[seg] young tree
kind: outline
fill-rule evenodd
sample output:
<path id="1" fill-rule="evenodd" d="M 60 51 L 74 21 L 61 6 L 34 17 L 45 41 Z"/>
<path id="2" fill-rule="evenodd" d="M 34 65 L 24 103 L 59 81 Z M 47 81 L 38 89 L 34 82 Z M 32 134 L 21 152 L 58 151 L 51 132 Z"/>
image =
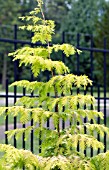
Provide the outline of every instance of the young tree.
<path id="1" fill-rule="evenodd" d="M 26 80 L 19 81 L 12 84 L 12 86 L 19 86 L 23 87 L 32 92 L 37 89 L 38 97 L 35 96 L 31 97 L 25 96 L 18 100 L 15 106 L 9 107 L 0 107 L 0 115 L 6 114 L 4 115 L 10 114 L 14 116 L 20 115 L 20 120 L 22 124 L 24 124 L 29 121 L 33 120 L 33 126 L 27 126 L 26 128 L 16 129 L 6 132 L 8 135 L 8 139 L 15 135 L 17 139 L 23 134 L 25 134 L 25 139 L 28 138 L 31 131 L 34 130 L 34 134 L 40 138 L 41 142 L 40 148 L 42 152 L 37 155 L 33 154 L 29 151 L 20 149 L 19 150 L 10 145 L 0 144 L 0 151 L 4 153 L 0 161 L 0 169 L 7 170 L 21 169 L 25 167 L 25 169 L 32 170 L 80 170 L 97 170 L 98 166 L 101 168 L 107 169 L 109 163 L 108 162 L 109 152 L 97 156 L 92 158 L 84 156 L 84 150 L 91 147 L 94 149 L 103 149 L 104 145 L 94 137 L 96 132 L 102 135 L 105 133 L 109 134 L 109 129 L 103 125 L 98 125 L 96 117 L 103 119 L 103 113 L 99 112 L 95 110 L 89 110 L 91 104 L 94 107 L 95 100 L 94 97 L 90 95 L 76 94 L 71 95 L 71 91 L 75 88 L 83 88 L 85 89 L 87 85 L 92 85 L 92 81 L 88 77 L 84 75 L 78 76 L 70 73 L 69 69 L 63 62 L 59 61 L 54 61 L 50 58 L 53 51 L 56 53 L 59 51 L 63 51 L 67 58 L 68 57 L 76 53 L 80 53 L 80 51 L 71 45 L 67 44 L 50 44 L 52 41 L 52 36 L 54 33 L 54 22 L 50 20 L 46 20 L 42 8 L 43 3 L 42 0 L 38 0 L 38 7 L 34 11 L 30 12 L 30 16 L 22 17 L 23 20 L 30 21 L 30 24 L 23 26 L 22 29 L 26 29 L 35 32 L 32 38 L 32 42 L 35 43 L 40 41 L 44 46 L 34 48 L 30 47 L 22 47 L 9 55 L 14 57 L 13 61 L 20 59 L 20 67 L 22 64 L 27 65 L 29 64 L 34 75 L 36 77 L 42 72 L 48 70 L 51 77 L 49 81 L 41 82 L 36 81 L 30 82 Z M 61 119 L 65 121 L 70 120 L 70 125 L 62 130 L 60 123 Z M 44 125 L 50 117 L 52 120 L 54 128 L 50 129 Z M 87 123 L 83 123 L 83 119 L 87 117 Z M 85 127 L 88 130 L 86 135 L 84 131 Z M 93 124 L 90 124 L 90 120 L 93 120 Z M 81 150 L 77 150 L 79 144 Z M 37 16 L 37 14 L 41 14 L 42 17 Z M 103 156 L 103 160 L 101 160 Z"/>

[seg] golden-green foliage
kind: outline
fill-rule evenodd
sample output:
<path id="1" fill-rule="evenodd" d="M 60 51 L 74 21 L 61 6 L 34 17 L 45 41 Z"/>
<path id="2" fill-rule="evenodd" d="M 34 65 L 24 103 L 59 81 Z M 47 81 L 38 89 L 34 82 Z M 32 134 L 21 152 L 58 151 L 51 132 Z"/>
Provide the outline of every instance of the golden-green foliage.
<path id="1" fill-rule="evenodd" d="M 109 168 L 109 161 L 108 163 L 109 159 L 109 151 L 105 152 L 107 153 L 102 153 L 94 157 L 93 157 L 91 161 L 94 166 L 95 166 L 95 170 L 108 170 Z"/>
<path id="2" fill-rule="evenodd" d="M 1 163 L 0 167 L 1 165 L 1 170 L 3 169 L 4 170 L 13 170 L 17 169 L 22 170 L 23 167 L 26 166 L 24 167 L 28 170 L 40 169 L 38 168 L 42 169 L 44 169 L 40 167 L 43 165 L 40 163 L 40 157 L 32 154 L 30 151 L 24 150 L 20 149 L 22 150 L 19 150 L 13 147 L 14 146 L 0 144 L 0 151 L 4 153 L 3 158 L 2 156 L 1 160 L 0 164 Z"/>
<path id="3" fill-rule="evenodd" d="M 52 36 L 54 32 L 55 25 L 53 21 L 46 20 L 42 9 L 43 0 L 37 0 L 38 4 L 38 8 L 35 8 L 34 11 L 30 12 L 29 16 L 22 17 L 22 20 L 25 20 L 30 23 L 20 28 L 22 29 L 26 29 L 33 32 L 34 34 L 32 38 L 32 43 L 40 42 L 45 46 L 31 47 L 23 47 L 8 55 L 13 56 L 13 61 L 19 60 L 19 65 L 30 65 L 32 72 L 36 77 L 42 72 L 48 70 L 50 73 L 50 80 L 46 82 L 40 82 L 36 81 L 30 82 L 27 80 L 23 80 L 14 82 L 11 86 L 17 86 L 22 87 L 31 92 L 35 92 L 35 96 L 26 96 L 22 97 L 16 102 L 14 106 L 10 107 L 0 107 L 0 115 L 4 116 L 11 115 L 15 117 L 19 115 L 21 124 L 29 123 L 33 119 L 33 126 L 27 126 L 24 128 L 18 129 L 14 129 L 10 131 L 4 132 L 8 135 L 8 139 L 11 139 L 14 135 L 18 141 L 24 133 L 25 140 L 29 140 L 28 137 L 32 130 L 34 133 L 42 142 L 41 147 L 41 153 L 38 155 L 33 154 L 29 151 L 24 150 L 22 149 L 18 150 L 12 146 L 3 144 L 0 145 L 0 150 L 3 154 L 0 161 L 0 169 L 7 170 L 14 170 L 16 169 L 21 170 L 24 166 L 26 170 L 109 170 L 109 152 L 100 154 L 92 158 L 84 156 L 84 150 L 88 148 L 93 148 L 94 150 L 105 148 L 102 142 L 97 140 L 95 134 L 100 134 L 102 138 L 105 132 L 105 134 L 109 135 L 109 129 L 103 125 L 97 124 L 97 117 L 103 118 L 103 113 L 96 111 L 94 106 L 95 102 L 95 98 L 88 94 L 75 94 L 70 92 L 74 89 L 79 88 L 86 90 L 86 87 L 92 85 L 92 81 L 85 75 L 78 76 L 70 73 L 69 68 L 61 61 L 54 61 L 51 59 L 51 55 L 54 51 L 55 55 L 58 51 L 62 51 L 66 57 L 69 57 L 76 53 L 80 53 L 80 51 L 71 45 L 67 44 L 55 44 L 51 45 L 50 42 L 52 42 Z M 62 129 L 60 124 L 61 120 L 70 121 L 70 125 Z M 52 122 L 52 129 L 45 126 L 49 118 Z M 84 123 L 84 118 L 87 118 L 87 123 Z M 76 151 L 79 144 L 80 149 L 78 152 Z M 89 124 L 91 120 L 93 123 Z M 86 135 L 84 129 L 86 129 Z"/>
<path id="4" fill-rule="evenodd" d="M 11 86 L 16 86 L 14 85 L 21 87 L 23 87 L 27 89 L 27 91 L 30 90 L 31 92 L 35 90 L 39 90 L 37 91 L 41 96 L 45 96 L 45 94 L 50 93 L 53 95 L 54 93 L 54 86 L 58 94 L 59 95 L 63 94 L 62 93 L 66 95 L 71 94 L 71 90 L 73 90 L 73 87 L 79 88 L 84 87 L 84 91 L 86 88 L 86 86 L 91 85 L 92 85 L 92 81 L 85 75 L 77 76 L 78 75 L 68 74 L 66 75 L 57 75 L 53 77 L 47 82 L 43 83 L 45 82 L 41 82 L 33 81 L 35 82 L 30 82 L 26 80 L 22 80 L 17 82 L 12 83 Z"/>
<path id="5" fill-rule="evenodd" d="M 16 170 L 14 169 L 22 170 L 22 169 L 24 166 L 26 170 L 59 170 L 57 169 L 64 170 L 74 170 L 78 169 L 78 167 L 85 170 L 90 170 L 92 166 L 88 159 L 85 162 L 82 156 L 81 157 L 77 156 L 73 160 L 74 156 L 73 154 L 71 157 L 67 157 L 60 155 L 51 157 L 43 158 L 43 157 L 32 154 L 30 151 L 20 149 L 20 150 L 17 149 L 12 146 L 8 145 L 2 145 L 1 143 L 0 147 L 0 151 L 4 153 L 4 155 L 0 162 L 0 169 L 3 170 Z"/>

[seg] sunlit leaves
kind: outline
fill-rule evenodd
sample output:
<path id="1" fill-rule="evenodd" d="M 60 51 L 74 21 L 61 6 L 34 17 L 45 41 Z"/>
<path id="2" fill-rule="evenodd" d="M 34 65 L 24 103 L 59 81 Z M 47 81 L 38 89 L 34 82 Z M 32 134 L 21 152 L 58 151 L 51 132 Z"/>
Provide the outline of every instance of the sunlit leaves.
<path id="1" fill-rule="evenodd" d="M 74 128 L 73 124 L 70 130 L 70 133 L 74 134 L 75 133 L 76 134 L 81 133 L 79 134 L 84 134 L 84 128 L 88 129 L 87 130 L 87 134 L 92 135 L 94 135 L 94 133 L 100 134 L 101 137 L 105 136 L 104 135 L 105 132 L 108 136 L 109 134 L 109 128 L 105 127 L 106 126 L 99 124 L 101 125 L 97 124 L 84 123 L 83 125 L 76 125 Z"/>
<path id="2" fill-rule="evenodd" d="M 50 109 L 48 110 L 53 110 L 57 104 L 58 106 L 58 108 L 60 111 L 63 106 L 67 106 L 67 109 L 68 107 L 70 111 L 70 108 L 72 112 L 72 110 L 76 110 L 78 105 L 80 106 L 78 107 L 83 109 L 84 105 L 86 105 L 87 109 L 90 105 L 94 105 L 95 104 L 95 100 L 94 97 L 90 96 L 92 95 L 87 95 L 77 94 L 79 95 L 71 96 L 67 96 L 56 98 L 45 97 L 44 99 L 43 96 L 40 100 L 40 103 L 42 106 L 43 102 L 47 104 L 45 105 Z"/>
<path id="3" fill-rule="evenodd" d="M 58 45 L 53 45 L 53 48 L 55 52 L 58 52 L 59 50 L 63 51 L 66 56 L 69 57 L 70 55 L 74 55 L 76 52 L 80 54 L 81 52 L 81 51 L 76 49 L 76 48 L 69 44 L 65 44 L 65 43 L 61 45 L 57 44 Z"/>
<path id="4" fill-rule="evenodd" d="M 49 50 L 47 48 L 41 47 L 34 48 L 27 46 L 28 47 L 24 47 L 15 51 L 15 52 L 9 54 L 9 56 L 12 56 L 17 58 L 17 56 L 20 60 L 20 56 L 24 55 L 22 56 L 26 57 L 29 56 L 27 57 L 31 56 L 31 58 L 36 58 L 34 57 L 40 56 L 46 59 L 47 58 L 49 58 Z"/>
<path id="5" fill-rule="evenodd" d="M 82 151 L 83 151 L 87 148 L 85 147 L 91 147 L 95 149 L 96 150 L 99 148 L 104 149 L 104 144 L 103 146 L 102 142 L 100 142 L 94 137 L 90 135 L 82 134 L 76 134 L 70 135 L 72 134 L 65 134 L 67 135 L 63 135 L 58 141 L 58 142 L 60 145 L 62 141 L 68 141 L 69 146 L 76 149 L 78 145 L 79 144 Z"/>
<path id="6" fill-rule="evenodd" d="M 41 56 L 33 56 L 29 55 L 31 56 L 20 54 L 22 55 L 16 55 L 13 60 L 14 61 L 19 59 L 20 61 L 20 65 L 18 66 L 22 66 L 23 63 L 25 66 L 30 65 L 31 67 L 31 69 L 34 75 L 35 76 L 37 77 L 39 75 L 40 71 L 44 71 L 46 70 L 50 71 L 55 70 L 57 74 L 65 74 L 69 72 L 69 70 L 67 66 L 65 66 L 65 65 L 63 62 L 59 61 L 53 61 L 50 59 L 45 59 Z"/>
<path id="7" fill-rule="evenodd" d="M 57 92 L 59 96 L 61 94 L 63 93 L 65 95 L 71 94 L 71 90 L 73 90 L 74 86 L 77 88 L 82 88 L 82 86 L 85 90 L 88 85 L 92 85 L 92 82 L 87 76 L 83 75 L 79 76 L 72 74 L 68 74 L 64 76 L 62 75 L 52 77 L 48 82 L 44 83 L 45 82 L 41 82 L 33 81 L 35 82 L 30 82 L 26 80 L 19 81 L 12 83 L 11 87 L 12 86 L 16 86 L 15 85 L 19 87 L 23 87 L 27 89 L 28 90 L 33 91 L 35 90 L 39 92 L 41 96 L 41 97 L 47 95 L 47 93 L 52 93 L 50 94 L 54 95 L 54 87 Z M 58 66 L 58 72 L 61 68 L 61 67 L 59 68 Z"/>
<path id="8" fill-rule="evenodd" d="M 2 163 L 3 168 L 4 166 L 4 170 L 12 170 L 16 169 L 16 168 L 20 170 L 23 169 L 24 165 L 27 170 L 32 170 L 38 168 L 42 169 L 40 168 L 42 168 L 42 164 L 41 164 L 44 161 L 40 159 L 42 158 L 33 154 L 29 151 L 21 149 L 17 149 L 14 147 L 9 145 L 1 144 L 0 145 L 0 152 L 3 152 L 4 154 L 4 155 L 3 159 L 1 159 Z M 42 162 L 41 163 L 39 162 L 41 161 Z"/>
<path id="9" fill-rule="evenodd" d="M 29 24 L 24 26 L 19 27 L 22 29 L 26 29 L 26 30 L 34 32 L 34 34 L 32 38 L 32 41 L 33 43 L 40 42 L 43 44 L 47 44 L 45 43 L 53 41 L 52 40 L 52 36 L 54 33 L 54 28 L 55 26 L 54 21 L 50 20 L 44 20 L 41 18 L 34 15 L 36 15 L 40 12 L 41 12 L 40 6 L 39 8 L 35 8 L 31 13 L 30 11 L 30 15 L 25 17 L 21 17 L 22 20 L 31 21 L 32 23 L 33 24 Z"/>
<path id="10" fill-rule="evenodd" d="M 96 170 L 99 170 L 97 169 L 102 170 L 108 170 L 109 168 L 109 161 L 108 163 L 109 159 L 109 151 L 105 152 L 107 153 L 101 153 L 94 157 L 92 157 L 91 162 L 95 167 Z"/>

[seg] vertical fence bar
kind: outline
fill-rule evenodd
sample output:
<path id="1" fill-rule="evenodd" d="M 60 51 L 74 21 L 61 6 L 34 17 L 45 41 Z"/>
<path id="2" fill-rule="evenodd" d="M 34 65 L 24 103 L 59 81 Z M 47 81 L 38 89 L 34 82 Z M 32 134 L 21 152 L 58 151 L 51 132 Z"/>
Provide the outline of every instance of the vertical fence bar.
<path id="1" fill-rule="evenodd" d="M 24 150 L 25 148 L 25 131 L 22 136 L 22 146 Z M 25 96 L 26 92 L 25 88 L 23 88 L 23 96 Z M 24 123 L 22 126 L 24 129 L 26 127 Z"/>
<path id="2" fill-rule="evenodd" d="M 47 119 L 47 127 L 49 130 L 50 124 L 50 119 Z"/>
<path id="3" fill-rule="evenodd" d="M 17 78 L 17 63 L 18 62 L 14 61 L 14 79 L 16 82 Z M 14 25 L 14 40 L 17 40 L 17 25 Z M 17 48 L 17 42 L 14 42 L 14 50 L 18 49 Z"/>
<path id="4" fill-rule="evenodd" d="M 34 130 L 31 130 L 30 139 L 30 148 L 32 153 L 34 153 Z M 31 81 L 35 80 L 34 79 L 34 77 L 32 71 L 30 72 L 31 76 Z M 30 123 L 30 124 L 32 127 L 34 123 L 33 118 Z M 34 96 L 34 92 L 32 92 L 31 95 L 32 98 Z M 32 43 L 31 45 L 32 49 L 34 46 Z M 33 31 L 31 34 L 31 38 L 33 35 Z M 32 117 L 32 112 L 31 115 Z"/>
<path id="5" fill-rule="evenodd" d="M 6 107 L 8 107 L 8 79 L 6 79 Z M 6 115 L 5 126 L 5 131 L 8 131 L 8 115 Z M 5 136 L 5 143 L 8 144 L 8 138 L 6 133 Z M 6 114 L 7 114 L 7 113 L 6 112 Z"/>
<path id="6" fill-rule="evenodd" d="M 80 60 L 78 52 L 77 54 L 77 73 L 78 77 L 80 73 Z M 77 48 L 79 48 L 80 38 L 80 34 L 77 34 Z M 80 92 L 79 87 L 77 90 L 77 94 Z M 78 152 L 80 148 L 79 149 L 79 145 L 78 143 L 77 150 Z M 79 108 L 79 104 L 78 103 L 77 108 Z M 79 122 L 77 122 L 77 125 L 79 125 Z"/>
<path id="7" fill-rule="evenodd" d="M 32 129 L 31 132 L 31 139 L 30 148 L 32 153 L 34 153 L 34 134 Z M 33 126 L 33 118 L 31 121 L 31 126 Z"/>
<path id="8" fill-rule="evenodd" d="M 84 126 L 84 132 L 86 135 L 87 131 L 86 126 Z M 84 121 L 85 124 L 87 122 L 87 118 L 85 116 Z M 84 151 L 85 157 L 87 155 L 86 148 Z M 86 95 L 86 90 L 84 90 L 84 95 Z M 86 109 L 86 105 L 84 105 L 84 109 Z"/>
<path id="9" fill-rule="evenodd" d="M 39 153 L 41 153 L 41 145 L 42 143 L 41 138 L 42 134 L 40 129 L 39 134 Z M 39 119 L 39 127 L 41 127 L 41 121 Z"/>
<path id="10" fill-rule="evenodd" d="M 18 80 L 17 79 L 17 61 L 14 61 L 14 81 Z M 14 25 L 14 40 L 17 40 L 17 25 Z M 16 98 L 17 88 L 18 87 L 14 86 L 14 103 L 16 103 Z M 18 128 L 17 127 L 17 117 L 14 117 L 14 129 Z M 15 136 L 14 137 L 14 146 L 17 147 L 17 142 Z M 17 44 L 18 43 L 14 42 L 14 50 L 18 49 L 17 48 Z"/>
<path id="11" fill-rule="evenodd" d="M 47 122 L 47 127 L 49 130 L 50 124 L 50 119 L 48 117 Z M 49 73 L 48 71 L 47 73 L 47 80 L 48 82 L 50 78 Z M 48 96 L 50 96 L 49 92 L 47 95 Z"/>
<path id="12" fill-rule="evenodd" d="M 30 144 L 30 148 L 32 153 L 34 153 L 34 132 L 35 131 L 31 130 L 31 138 L 30 142 L 31 140 Z M 33 126 L 33 122 L 34 123 L 32 118 L 31 122 L 31 126 Z M 32 94 L 31 96 L 33 96 Z"/>
<path id="13" fill-rule="evenodd" d="M 106 126 L 106 52 L 104 51 L 104 62 L 103 60 L 104 66 L 104 123 Z M 106 133 L 104 133 L 104 146 L 105 144 L 104 152 L 106 152 L 106 146 L 107 148 L 106 139 Z M 104 50 L 106 49 L 106 38 L 104 38 Z"/>
<path id="14" fill-rule="evenodd" d="M 30 147 L 32 154 L 34 151 L 34 131 L 32 129 L 31 132 L 30 136 L 31 138 L 30 143 Z M 31 81 L 33 81 L 33 74 L 31 72 Z M 33 126 L 34 123 L 32 118 L 31 122 L 31 126 Z M 33 97 L 34 93 L 33 95 L 33 91 L 31 94 L 31 97 Z M 31 115 L 32 117 L 32 112 Z"/>
<path id="15" fill-rule="evenodd" d="M 91 50 L 90 52 L 90 62 L 91 60 L 90 67 L 91 67 L 90 70 L 91 73 L 90 74 L 91 80 L 93 80 L 93 73 L 94 69 L 93 64 L 93 51 Z M 90 41 L 91 44 L 90 45 L 91 49 L 93 48 L 93 36 L 91 34 L 91 43 Z M 91 96 L 93 96 L 93 86 L 91 86 Z M 93 148 L 91 148 L 91 158 L 93 155 Z M 91 104 L 91 109 L 93 109 L 93 106 Z M 92 119 L 91 122 L 92 123 L 93 123 Z"/>
<path id="16" fill-rule="evenodd" d="M 62 35 L 62 44 L 65 43 L 65 32 L 63 32 Z M 65 65 L 65 55 L 66 54 L 62 53 L 62 61 Z M 65 127 L 65 122 L 66 121 L 62 120 L 62 129 L 66 128 Z M 65 108 L 64 106 L 63 109 L 63 113 L 65 109 Z M 63 93 L 62 96 L 64 96 Z"/>
<path id="17" fill-rule="evenodd" d="M 78 77 L 80 73 L 80 58 L 78 52 L 77 54 L 77 73 Z M 77 34 L 77 48 L 79 48 L 80 44 L 79 45 L 80 41 L 80 34 Z M 77 94 L 80 92 L 79 87 L 77 90 Z"/>
<path id="18" fill-rule="evenodd" d="M 100 109 L 100 85 L 98 85 L 97 90 L 98 94 L 98 98 L 97 96 L 98 100 L 97 103 L 98 107 L 97 111 L 98 110 L 99 113 Z M 98 117 L 97 123 L 100 124 L 100 117 Z M 99 133 L 97 139 L 98 137 L 98 141 L 100 141 L 100 135 Z M 100 151 L 100 147 L 97 152 L 99 155 Z"/>

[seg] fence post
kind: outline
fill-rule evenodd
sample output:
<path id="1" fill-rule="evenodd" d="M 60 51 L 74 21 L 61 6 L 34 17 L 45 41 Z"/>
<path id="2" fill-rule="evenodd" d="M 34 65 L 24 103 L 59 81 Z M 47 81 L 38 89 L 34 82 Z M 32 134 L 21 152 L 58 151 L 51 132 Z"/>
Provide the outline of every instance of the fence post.
<path id="1" fill-rule="evenodd" d="M 62 44 L 65 43 L 65 32 L 62 32 Z M 65 55 L 66 54 L 62 53 L 62 62 L 65 63 Z M 65 122 L 62 118 L 62 129 L 66 128 L 65 127 Z M 63 112 L 65 110 L 64 106 L 63 108 Z M 63 94 L 62 95 L 63 97 Z"/>
<path id="2" fill-rule="evenodd" d="M 98 94 L 97 98 L 98 102 L 97 100 L 98 108 L 98 113 L 100 110 L 100 85 L 98 84 L 97 88 L 97 92 Z M 98 118 L 97 123 L 100 124 L 100 117 L 98 115 Z M 100 141 L 100 135 L 99 133 L 97 139 L 98 137 L 98 141 Z M 99 148 L 97 153 L 99 154 L 100 152 L 100 148 Z"/>
<path id="3" fill-rule="evenodd" d="M 94 71 L 93 62 L 93 49 L 92 51 L 93 45 L 93 35 L 91 35 L 90 48 L 91 48 L 90 55 L 90 73 L 91 71 L 90 76 L 90 77 L 93 82 L 93 69 Z M 93 96 L 93 86 L 91 86 L 91 96 Z M 93 148 L 91 148 L 91 158 L 93 155 Z M 91 109 L 93 109 L 93 105 L 91 105 Z M 92 119 L 91 122 L 92 123 L 93 123 Z"/>
<path id="4" fill-rule="evenodd" d="M 25 148 L 25 131 L 22 136 L 22 146 L 24 150 Z M 25 96 L 26 92 L 25 88 L 23 88 L 23 96 Z M 22 128 L 26 128 L 25 123 L 24 125 L 23 123 Z"/>
<path id="5" fill-rule="evenodd" d="M 14 61 L 14 81 L 18 80 L 17 79 L 17 61 Z M 14 25 L 14 40 L 17 40 L 17 25 Z M 16 101 L 16 96 L 17 90 L 16 86 L 14 86 L 14 104 Z M 17 127 L 17 117 L 14 117 L 14 129 L 18 128 Z M 14 137 L 14 146 L 17 147 L 17 142 L 15 136 Z M 17 44 L 18 43 L 14 42 L 14 50 L 18 49 L 17 48 Z"/>
<path id="6" fill-rule="evenodd" d="M 8 79 L 6 79 L 6 107 L 8 107 Z M 8 115 L 6 113 L 5 126 L 5 131 L 8 131 Z M 8 137 L 6 133 L 5 136 L 5 143 L 8 144 Z M 7 111 L 6 110 L 6 112 L 7 112 Z"/>
<path id="7" fill-rule="evenodd" d="M 80 73 L 80 60 L 78 52 L 77 54 L 77 73 L 78 77 Z M 80 38 L 80 34 L 78 32 L 77 37 L 77 49 L 79 49 Z M 78 143 L 77 150 L 79 152 L 80 147 Z M 77 91 L 77 95 L 80 91 L 80 90 L 78 87 Z M 79 107 L 79 103 L 77 107 L 78 109 Z M 79 125 L 79 122 L 77 122 L 77 125 Z"/>
<path id="8" fill-rule="evenodd" d="M 104 62 L 103 60 L 104 64 L 103 63 L 104 66 L 104 123 L 106 126 L 106 52 L 104 51 L 104 54 L 103 52 L 104 56 Z M 106 152 L 106 146 L 107 148 L 106 143 L 106 133 L 104 133 L 104 146 L 105 144 L 104 152 Z M 104 49 L 105 51 L 106 47 L 106 38 L 104 38 Z"/>

